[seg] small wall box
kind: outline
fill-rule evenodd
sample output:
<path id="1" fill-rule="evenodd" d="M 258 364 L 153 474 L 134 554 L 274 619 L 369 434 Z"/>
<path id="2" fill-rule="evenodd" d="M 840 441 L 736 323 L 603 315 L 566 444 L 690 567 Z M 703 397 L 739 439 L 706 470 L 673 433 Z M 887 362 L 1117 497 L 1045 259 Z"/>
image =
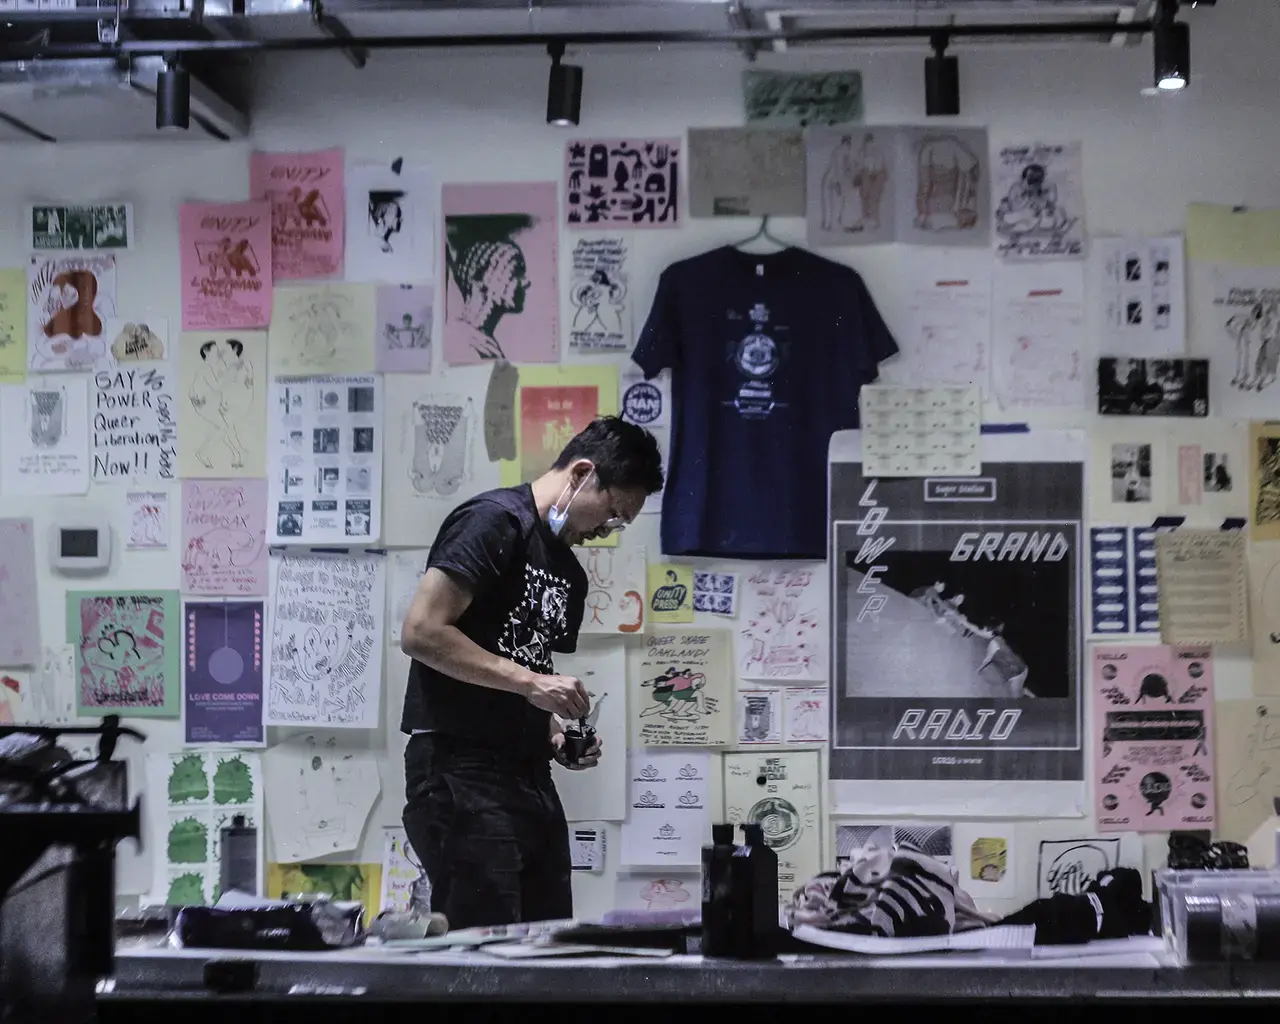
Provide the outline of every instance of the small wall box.
<path id="1" fill-rule="evenodd" d="M 110 525 L 105 520 L 79 520 L 72 522 L 54 523 L 50 531 L 50 565 L 54 571 L 71 575 L 90 575 L 108 572 L 111 563 L 112 533 Z"/>

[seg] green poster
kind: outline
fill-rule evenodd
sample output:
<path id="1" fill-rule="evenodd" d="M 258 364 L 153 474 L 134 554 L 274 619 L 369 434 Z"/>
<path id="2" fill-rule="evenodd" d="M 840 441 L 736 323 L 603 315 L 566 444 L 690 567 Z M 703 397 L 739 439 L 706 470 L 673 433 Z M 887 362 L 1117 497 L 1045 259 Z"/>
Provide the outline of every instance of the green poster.
<path id="1" fill-rule="evenodd" d="M 83 716 L 98 716 L 116 713 L 124 717 L 180 717 L 180 689 L 181 625 L 178 590 L 102 592 L 74 591 L 67 592 L 67 639 L 76 649 L 76 712 Z"/>

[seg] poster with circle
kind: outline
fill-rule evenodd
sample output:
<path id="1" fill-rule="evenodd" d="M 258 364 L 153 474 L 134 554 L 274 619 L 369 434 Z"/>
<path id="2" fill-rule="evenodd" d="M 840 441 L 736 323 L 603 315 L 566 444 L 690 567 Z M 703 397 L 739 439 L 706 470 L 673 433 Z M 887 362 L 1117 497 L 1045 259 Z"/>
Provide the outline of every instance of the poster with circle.
<path id="1" fill-rule="evenodd" d="M 260 601 L 233 601 L 203 602 L 187 601 L 183 607 L 183 695 L 184 743 L 189 744 L 233 744 L 239 746 L 264 746 L 263 705 L 264 655 L 264 603 Z"/>

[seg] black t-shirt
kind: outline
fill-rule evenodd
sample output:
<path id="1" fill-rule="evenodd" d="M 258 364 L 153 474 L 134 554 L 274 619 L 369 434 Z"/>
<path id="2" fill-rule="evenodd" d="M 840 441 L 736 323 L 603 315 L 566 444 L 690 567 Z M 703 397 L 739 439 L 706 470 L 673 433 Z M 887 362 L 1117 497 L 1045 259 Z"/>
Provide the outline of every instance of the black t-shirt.
<path id="1" fill-rule="evenodd" d="M 553 535 L 538 513 L 528 484 L 485 492 L 460 505 L 445 520 L 430 551 L 427 568 L 438 568 L 466 587 L 474 598 L 456 625 L 468 637 L 483 648 L 541 674 L 554 674 L 552 652 L 572 653 L 576 648 L 587 588 L 586 574 L 570 547 Z M 536 708 L 520 695 L 458 681 L 414 660 L 411 665 L 401 725 L 402 732 L 430 732 L 465 738 L 480 745 L 523 756 L 549 756 L 549 714 Z"/>

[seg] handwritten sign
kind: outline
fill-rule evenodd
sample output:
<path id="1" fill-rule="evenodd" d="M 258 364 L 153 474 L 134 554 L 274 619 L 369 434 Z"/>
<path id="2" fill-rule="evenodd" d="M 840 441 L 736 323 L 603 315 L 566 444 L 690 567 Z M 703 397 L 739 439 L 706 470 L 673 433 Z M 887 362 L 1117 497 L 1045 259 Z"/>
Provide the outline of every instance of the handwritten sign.
<path id="1" fill-rule="evenodd" d="M 717 746 L 730 744 L 733 713 L 730 678 L 730 633 L 718 630 L 698 630 L 646 635 L 643 650 L 632 653 L 639 658 L 628 675 L 635 687 L 628 702 L 632 721 L 632 746 Z"/>
<path id="2" fill-rule="evenodd" d="M 163 368 L 103 370 L 95 374 L 91 432 L 92 478 L 95 482 L 129 482 L 135 480 L 172 480 L 176 478 L 177 448 L 177 426 L 171 374 Z"/>

